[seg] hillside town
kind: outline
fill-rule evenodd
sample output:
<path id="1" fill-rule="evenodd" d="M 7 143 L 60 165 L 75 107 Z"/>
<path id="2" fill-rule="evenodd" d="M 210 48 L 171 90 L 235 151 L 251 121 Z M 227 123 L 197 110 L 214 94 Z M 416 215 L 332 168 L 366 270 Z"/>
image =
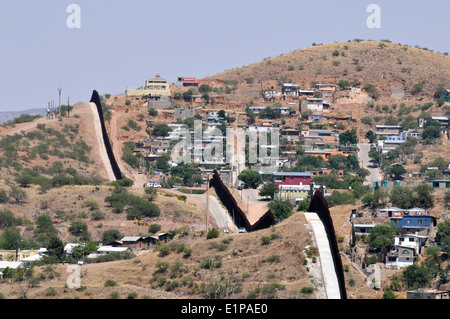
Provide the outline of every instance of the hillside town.
<path id="1" fill-rule="evenodd" d="M 36 229 L 7 210 L 0 212 L 0 229 L 23 225 L 22 233 L 12 233 L 15 240 L 0 239 L 0 276 L 3 284 L 32 265 L 78 265 L 85 270 L 87 266 L 134 259 L 137 265 L 152 253 L 158 260 L 150 259 L 155 269 L 149 282 L 149 290 L 222 299 L 229 291 L 213 294 L 203 273 L 203 283 L 196 285 L 194 279 L 201 270 L 220 269 L 223 261 L 243 256 L 245 245 L 236 245 L 232 252 L 220 257 L 211 253 L 199 266 L 191 266 L 193 275 L 187 279 L 182 275 L 189 272 L 181 263 L 190 259 L 194 245 L 218 238 L 223 241 L 198 249 L 202 255 L 214 249 L 225 251 L 231 242 L 263 232 L 262 251 L 279 237 L 290 238 L 282 243 L 291 256 L 296 258 L 293 264 L 302 266 L 302 270 L 293 270 L 281 282 L 302 280 L 312 284 L 283 293 L 282 285 L 266 285 L 265 288 L 272 288 L 270 295 L 258 284 L 243 295 L 240 281 L 233 277 L 226 280 L 227 289 L 232 281 L 240 298 L 347 298 L 346 290 L 352 289 L 352 299 L 382 291 L 382 299 L 450 299 L 448 257 L 450 226 L 447 211 L 450 206 L 450 89 L 442 85 L 433 88 L 432 94 L 417 95 L 423 89 L 415 84 L 412 89 L 401 81 L 390 79 L 388 91 L 361 78 L 316 73 L 314 79 L 302 75 L 292 79 L 284 76 L 269 80 L 251 77 L 234 80 L 226 75 L 198 78 L 181 76 L 171 83 L 162 73 L 143 80 L 141 88 L 126 89 L 122 96 L 102 93 L 99 97 L 95 90 L 89 103 L 48 108 L 45 124 L 36 123 L 37 131 L 18 131 L 13 139 L 21 140 L 19 133 L 41 143 L 28 148 L 25 143 L 13 150 L 9 147 L 18 141 L 6 137 L 0 141 L 4 155 L 24 162 L 25 166 L 39 155 L 39 159 L 59 157 L 56 163 L 7 171 L 5 184 L 15 191 L 32 187 L 35 197 L 72 187 L 64 197 L 80 210 L 77 218 L 69 218 L 68 208 L 55 210 L 53 214 L 42 200 L 35 216 Z M 87 125 L 97 124 L 90 144 L 101 150 L 92 155 L 91 147 L 79 139 L 79 120 L 86 120 L 86 114 L 95 114 Z M 291 218 L 301 218 L 304 246 L 291 254 L 295 236 L 288 231 Z M 11 192 L 3 202 L 8 208 L 24 204 L 27 200 Z M 272 269 L 276 253 L 251 266 L 254 271 L 263 264 Z M 27 236 L 35 240 L 33 250 L 19 244 Z M 369 287 L 360 293 L 350 275 L 363 277 L 358 287 Z M 182 260 L 160 261 L 170 254 L 182 254 Z M 42 141 L 66 141 L 50 149 Z M 94 175 L 105 170 L 110 172 L 110 180 Z M 324 210 L 332 222 L 316 219 Z M 56 151 L 74 143 L 73 152 Z M 372 271 L 382 271 L 371 285 Z M 336 49 L 330 57 L 345 56 Z M 47 126 L 61 124 L 61 132 Z M 120 170 L 122 176 L 115 181 L 113 174 Z M 20 146 L 35 150 L 34 154 L 27 153 Z M 50 234 L 64 235 L 64 242 Z M 20 164 L 4 164 L 8 169 Z M 325 242 L 325 250 L 321 239 L 334 237 Z M 277 277 L 273 270 L 266 277 Z M 148 265 L 139 266 L 143 272 Z"/>

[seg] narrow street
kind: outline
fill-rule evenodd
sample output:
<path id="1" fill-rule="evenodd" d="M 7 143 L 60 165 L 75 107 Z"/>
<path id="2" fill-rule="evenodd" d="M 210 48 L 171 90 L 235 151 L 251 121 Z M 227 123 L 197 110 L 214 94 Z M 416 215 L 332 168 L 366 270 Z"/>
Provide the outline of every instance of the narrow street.
<path id="1" fill-rule="evenodd" d="M 381 182 L 382 180 L 382 176 L 381 171 L 379 167 L 373 167 L 373 165 L 370 161 L 369 153 L 371 144 L 364 143 L 358 144 L 359 151 L 358 154 L 358 159 L 362 167 L 370 171 L 370 175 L 366 177 L 365 184 L 365 185 L 369 185 L 372 186 L 374 182 Z"/>

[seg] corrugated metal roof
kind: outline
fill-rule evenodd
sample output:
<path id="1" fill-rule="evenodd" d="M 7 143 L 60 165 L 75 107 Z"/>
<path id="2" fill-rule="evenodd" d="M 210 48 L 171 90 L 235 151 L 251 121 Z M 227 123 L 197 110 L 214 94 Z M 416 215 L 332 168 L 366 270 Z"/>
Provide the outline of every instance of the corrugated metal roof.
<path id="1" fill-rule="evenodd" d="M 15 269 L 19 268 L 22 264 L 21 262 L 1 261 L 0 262 L 0 269 L 11 268 L 11 269 Z"/>

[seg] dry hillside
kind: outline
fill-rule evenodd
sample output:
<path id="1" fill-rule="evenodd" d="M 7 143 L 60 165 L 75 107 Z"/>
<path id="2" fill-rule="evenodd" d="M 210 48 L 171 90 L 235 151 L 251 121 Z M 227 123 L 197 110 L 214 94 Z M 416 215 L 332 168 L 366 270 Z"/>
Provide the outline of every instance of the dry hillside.
<path id="1" fill-rule="evenodd" d="M 261 79 L 264 87 L 266 81 L 290 80 L 304 87 L 309 87 L 311 81 L 322 83 L 336 83 L 341 79 L 358 80 L 363 84 L 371 83 L 380 88 L 384 94 L 389 94 L 389 83 L 396 81 L 402 81 L 407 91 L 416 83 L 425 82 L 424 93 L 429 95 L 433 93 L 439 85 L 450 86 L 450 57 L 424 49 L 389 42 L 367 41 L 324 44 L 310 47 L 267 59 L 257 63 L 237 68 L 205 78 L 206 79 L 236 80 L 240 82 L 253 78 L 255 87 L 259 88 Z"/>

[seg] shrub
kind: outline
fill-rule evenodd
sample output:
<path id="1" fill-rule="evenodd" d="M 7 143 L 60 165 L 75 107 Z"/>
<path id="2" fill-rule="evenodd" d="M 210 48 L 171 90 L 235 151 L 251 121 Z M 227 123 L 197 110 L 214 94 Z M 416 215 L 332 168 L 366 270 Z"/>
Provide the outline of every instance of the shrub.
<path id="1" fill-rule="evenodd" d="M 205 238 L 210 239 L 211 239 L 219 237 L 219 233 L 218 229 L 214 228 L 209 231 L 208 230 L 207 237 Z"/>
<path id="2" fill-rule="evenodd" d="M 107 280 L 104 285 L 106 287 L 113 287 L 118 285 L 116 281 L 112 280 Z"/>
<path id="3" fill-rule="evenodd" d="M 95 221 L 101 220 L 105 219 L 106 214 L 100 211 L 96 211 L 91 214 L 91 219 Z"/>
<path id="4" fill-rule="evenodd" d="M 183 258 L 189 258 L 192 254 L 192 249 L 186 248 L 183 250 L 184 256 L 183 254 Z"/>
<path id="5" fill-rule="evenodd" d="M 161 225 L 157 224 L 153 224 L 149 226 L 148 231 L 150 234 L 154 234 L 160 231 L 161 229 Z"/>
<path id="6" fill-rule="evenodd" d="M 270 263 L 279 263 L 280 261 L 280 260 L 279 256 L 274 255 L 270 255 L 272 256 L 267 257 L 266 261 Z"/>
<path id="7" fill-rule="evenodd" d="M 138 297 L 138 293 L 136 292 L 130 292 L 127 297 L 127 299 L 136 299 Z"/>
<path id="8" fill-rule="evenodd" d="M 162 257 L 166 256 L 170 254 L 170 249 L 168 245 L 166 244 L 162 244 L 164 245 L 161 245 L 158 249 L 160 256 Z"/>
<path id="9" fill-rule="evenodd" d="M 222 265 L 221 261 L 214 261 L 211 259 L 206 259 L 201 262 L 201 268 L 206 269 L 220 268 Z"/>
<path id="10" fill-rule="evenodd" d="M 303 287 L 300 292 L 303 294 L 308 294 L 308 295 L 313 293 L 314 289 L 311 287 Z"/>
<path id="11" fill-rule="evenodd" d="M 266 245 L 270 244 L 271 240 L 270 237 L 264 236 L 262 237 L 261 238 L 262 245 Z"/>
<path id="12" fill-rule="evenodd" d="M 112 291 L 109 297 L 111 298 L 109 299 L 119 299 L 119 293 L 115 291 L 113 293 Z"/>
<path id="13" fill-rule="evenodd" d="M 411 88 L 411 93 L 412 95 L 416 95 L 422 92 L 423 91 L 424 83 L 425 82 L 420 82 L 422 83 L 418 83 L 414 84 L 412 90 Z"/>
<path id="14" fill-rule="evenodd" d="M 57 294 L 57 290 L 56 292 L 55 288 L 51 287 L 50 286 L 47 290 L 45 295 L 48 296 L 56 296 Z"/>
<path id="15" fill-rule="evenodd" d="M 363 90 L 367 91 L 368 95 L 374 99 L 378 99 L 380 96 L 380 94 L 377 88 L 372 84 L 366 84 L 363 88 Z"/>

